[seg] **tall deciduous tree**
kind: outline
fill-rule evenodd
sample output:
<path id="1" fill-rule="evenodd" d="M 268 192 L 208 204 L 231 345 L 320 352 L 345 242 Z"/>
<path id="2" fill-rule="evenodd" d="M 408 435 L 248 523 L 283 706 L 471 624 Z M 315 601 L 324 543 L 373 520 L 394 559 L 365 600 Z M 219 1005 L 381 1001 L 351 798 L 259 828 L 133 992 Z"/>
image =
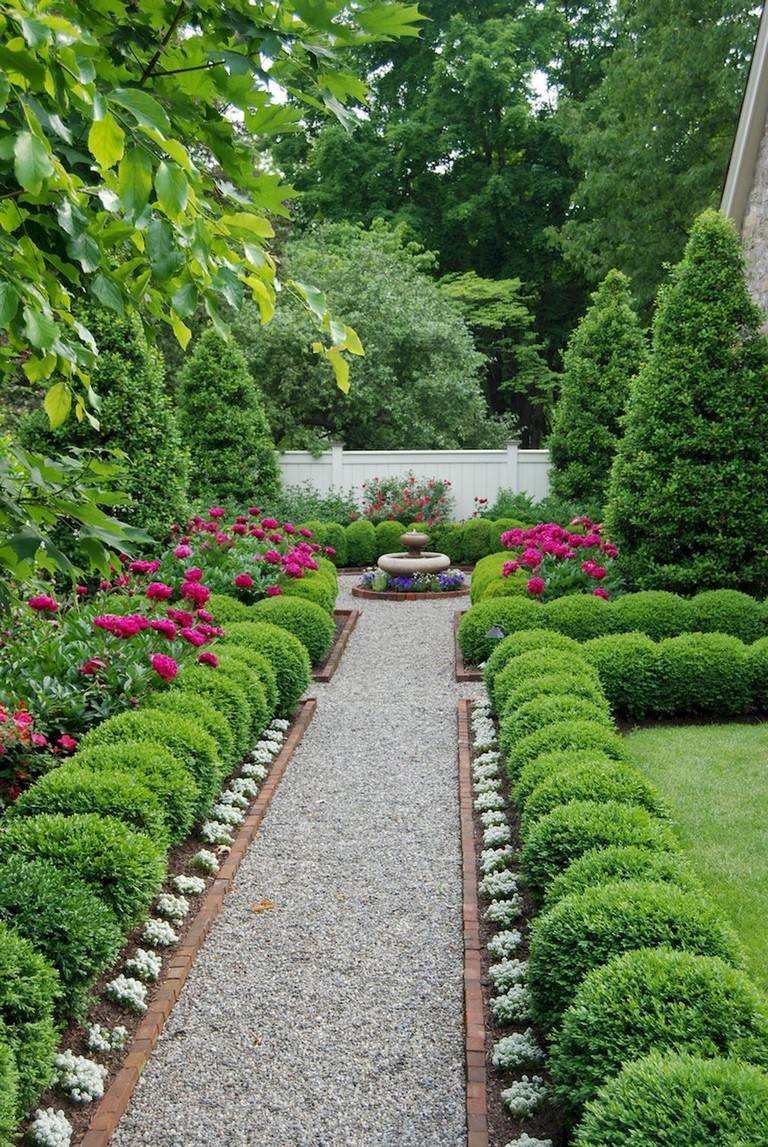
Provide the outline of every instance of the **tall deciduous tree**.
<path id="1" fill-rule="evenodd" d="M 631 380 L 638 371 L 645 357 L 645 339 L 634 308 L 629 280 L 619 271 L 611 270 L 592 297 L 592 304 L 571 336 L 565 355 L 560 394 L 554 413 L 552 433 L 548 441 L 552 463 L 551 490 L 557 497 L 576 502 L 600 502 L 604 497 L 613 460 L 621 433 L 620 422 L 628 398 Z"/>
<path id="2" fill-rule="evenodd" d="M 733 225 L 713 210 L 697 218 L 683 257 L 659 293 L 650 354 L 631 389 L 623 439 L 619 447 L 611 477 L 607 520 L 610 532 L 622 548 L 621 563 L 630 583 L 639 588 L 666 588 L 682 592 L 725 586 L 765 595 L 768 584 L 768 466 L 764 449 L 768 436 L 768 341 L 761 331 L 762 313 L 751 299 L 745 281 L 743 252 Z"/>

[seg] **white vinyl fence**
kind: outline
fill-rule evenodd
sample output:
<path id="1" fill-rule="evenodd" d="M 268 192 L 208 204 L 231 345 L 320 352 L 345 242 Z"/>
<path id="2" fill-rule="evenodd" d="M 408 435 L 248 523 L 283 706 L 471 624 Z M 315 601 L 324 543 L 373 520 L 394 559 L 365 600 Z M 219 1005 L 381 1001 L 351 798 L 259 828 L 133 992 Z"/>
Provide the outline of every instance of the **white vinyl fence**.
<path id="1" fill-rule="evenodd" d="M 527 493 L 537 501 L 549 493 L 549 453 L 546 449 L 524 450 L 510 442 L 504 450 L 347 451 L 338 443 L 318 458 L 304 451 L 289 451 L 279 455 L 284 484 L 297 485 L 307 481 L 320 491 L 353 489 L 359 498 L 363 483 L 375 478 L 401 476 L 412 470 L 419 478 L 448 479 L 451 483 L 456 506 L 456 519 L 470 518 L 475 508 L 475 498 L 486 498 L 491 504 L 501 488 Z"/>

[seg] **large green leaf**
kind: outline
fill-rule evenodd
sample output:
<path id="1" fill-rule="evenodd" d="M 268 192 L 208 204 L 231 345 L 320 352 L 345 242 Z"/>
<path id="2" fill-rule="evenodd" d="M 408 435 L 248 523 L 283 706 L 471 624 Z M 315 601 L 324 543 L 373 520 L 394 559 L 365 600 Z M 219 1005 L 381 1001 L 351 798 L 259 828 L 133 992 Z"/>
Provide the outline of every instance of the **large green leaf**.
<path id="1" fill-rule="evenodd" d="M 148 203 L 152 187 L 152 167 L 151 158 L 147 150 L 140 146 L 133 146 L 126 153 L 119 166 L 118 173 L 118 188 L 122 205 L 127 216 L 134 219 L 141 215 Z"/>
<path id="2" fill-rule="evenodd" d="M 139 124 L 157 131 L 164 135 L 171 134 L 171 125 L 167 113 L 159 102 L 146 91 L 136 88 L 120 88 L 114 90 L 109 97 L 110 101 L 127 109 L 134 117 Z"/>
<path id="3" fill-rule="evenodd" d="M 44 400 L 44 407 L 49 419 L 52 429 L 56 429 L 66 421 L 72 405 L 72 394 L 70 388 L 62 381 L 49 388 Z"/>
<path id="4" fill-rule="evenodd" d="M 50 155 L 43 141 L 28 129 L 17 134 L 14 145 L 14 168 L 17 180 L 23 188 L 33 194 L 37 194 L 41 191 L 43 183 L 52 175 L 54 170 Z"/>
<path id="5" fill-rule="evenodd" d="M 187 177 L 179 165 L 163 160 L 159 165 L 155 174 L 155 187 L 158 203 L 162 211 L 172 220 L 176 220 L 184 213 L 187 204 L 189 187 Z"/>
<path id="6" fill-rule="evenodd" d="M 125 146 L 125 134 L 120 126 L 108 111 L 102 119 L 95 120 L 90 129 L 88 137 L 88 145 L 89 149 L 101 168 L 108 169 L 112 167 L 123 157 Z"/>

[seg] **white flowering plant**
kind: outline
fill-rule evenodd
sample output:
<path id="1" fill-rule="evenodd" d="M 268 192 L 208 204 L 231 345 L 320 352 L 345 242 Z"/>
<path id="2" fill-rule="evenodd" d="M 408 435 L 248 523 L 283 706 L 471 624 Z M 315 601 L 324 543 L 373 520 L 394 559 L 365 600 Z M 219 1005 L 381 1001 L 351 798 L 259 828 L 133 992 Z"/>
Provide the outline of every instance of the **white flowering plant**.
<path id="1" fill-rule="evenodd" d="M 499 792 L 502 787 L 502 781 L 500 777 L 496 776 L 485 777 L 474 782 L 474 786 L 476 793 L 491 792 Z"/>
<path id="2" fill-rule="evenodd" d="M 501 1093 L 501 1098 L 509 1110 L 510 1114 L 518 1118 L 526 1118 L 536 1113 L 547 1098 L 548 1090 L 546 1085 L 541 1077 L 536 1075 L 530 1077 L 523 1075 L 521 1079 L 514 1082 Z M 538 1139 L 530 1142 L 539 1143 Z"/>
<path id="3" fill-rule="evenodd" d="M 485 919 L 503 929 L 510 928 L 520 917 L 522 913 L 522 901 L 519 894 L 506 900 L 493 901 L 485 911 Z"/>
<path id="4" fill-rule="evenodd" d="M 496 1021 L 501 1024 L 517 1023 L 530 1020 L 531 999 L 529 990 L 525 984 L 514 984 L 506 992 L 490 1000 L 490 1008 Z"/>
<path id="5" fill-rule="evenodd" d="M 508 958 L 490 966 L 488 970 L 489 977 L 492 981 L 497 992 L 505 992 L 515 985 L 523 983 L 527 980 L 528 962 L 515 958 Z"/>
<path id="6" fill-rule="evenodd" d="M 495 1044 L 492 1051 L 491 1060 L 494 1066 L 503 1069 L 507 1069 L 531 1065 L 541 1065 L 545 1059 L 544 1052 L 536 1040 L 532 1029 L 528 1028 L 523 1032 L 516 1032 L 504 1037 Z"/>
<path id="7" fill-rule="evenodd" d="M 211 810 L 211 819 L 227 826 L 234 826 L 240 824 L 244 818 L 243 810 L 228 804 L 224 804 L 220 802 L 213 806 Z"/>
<path id="8" fill-rule="evenodd" d="M 244 810 L 249 807 L 250 802 L 247 796 L 240 792 L 231 788 L 223 791 L 219 794 L 218 804 L 224 806 L 232 806 L 239 809 Z"/>
<path id="9" fill-rule="evenodd" d="M 186 897 L 169 893 L 161 893 L 157 898 L 155 905 L 155 912 L 159 915 L 176 923 L 184 919 L 189 912 L 190 906 L 189 902 Z"/>
<path id="10" fill-rule="evenodd" d="M 128 1035 L 127 1029 L 120 1025 L 112 1028 L 96 1023 L 88 1027 L 86 1034 L 86 1045 L 89 1050 L 100 1053 L 107 1053 L 122 1049 L 125 1045 Z"/>
<path id="11" fill-rule="evenodd" d="M 216 873 L 220 866 L 219 860 L 213 852 L 205 849 L 200 849 L 192 858 L 190 862 L 191 866 L 209 875 Z"/>
<path id="12" fill-rule="evenodd" d="M 256 761 L 245 761 L 240 772 L 247 778 L 251 778 L 257 781 L 263 781 L 267 775 L 268 771 L 264 764 Z"/>
<path id="13" fill-rule="evenodd" d="M 200 877 L 181 874 L 174 877 L 171 883 L 174 891 L 182 895 L 200 895 L 206 888 L 205 880 Z"/>
<path id="14" fill-rule="evenodd" d="M 165 947 L 170 946 L 178 942 L 179 937 L 169 922 L 150 918 L 145 923 L 142 932 L 142 937 L 145 942 L 156 947 Z"/>
<path id="15" fill-rule="evenodd" d="M 474 802 L 474 807 L 476 811 L 481 812 L 492 810 L 499 810 L 505 808 L 505 803 L 503 798 L 499 793 L 493 792 L 485 792 L 478 795 Z"/>
<path id="16" fill-rule="evenodd" d="M 29 1141 L 37 1147 L 70 1147 L 73 1129 L 63 1111 L 49 1108 L 37 1110 L 28 1130 Z"/>
<path id="17" fill-rule="evenodd" d="M 202 824 L 199 835 L 201 839 L 207 843 L 212 844 L 218 844 L 231 845 L 233 838 L 229 826 L 218 821 L 208 820 Z"/>
<path id="18" fill-rule="evenodd" d="M 107 984 L 105 988 L 105 993 L 107 997 L 122 1006 L 134 1011 L 139 1012 L 146 1010 L 146 985 L 139 980 L 121 974 Z"/>
<path id="19" fill-rule="evenodd" d="M 290 728 L 290 721 L 284 718 L 274 718 L 270 723 L 269 728 L 284 733 Z"/>
<path id="20" fill-rule="evenodd" d="M 241 776 L 231 781 L 229 791 L 241 794 L 247 798 L 252 798 L 256 796 L 258 792 L 258 785 L 252 778 Z"/>
<path id="21" fill-rule="evenodd" d="M 506 1144 L 506 1147 L 553 1147 L 553 1141 L 550 1139 L 543 1139 L 530 1136 L 524 1132 L 521 1136 Z"/>
<path id="22" fill-rule="evenodd" d="M 499 932 L 488 941 L 487 948 L 489 955 L 494 959 L 503 959 L 508 957 L 519 948 L 522 941 L 522 933 L 517 929 L 510 929 Z"/>
<path id="23" fill-rule="evenodd" d="M 125 969 L 132 975 L 144 981 L 153 981 L 158 979 L 162 968 L 162 958 L 155 953 L 143 948 L 137 948 L 133 955 L 125 962 Z"/>
<path id="24" fill-rule="evenodd" d="M 506 824 L 496 824 L 485 828 L 483 834 L 483 843 L 485 848 L 503 847 L 511 842 L 511 828 Z"/>
<path id="25" fill-rule="evenodd" d="M 484 827 L 487 828 L 496 825 L 505 825 L 507 822 L 507 815 L 503 809 L 493 809 L 480 814 L 480 820 Z"/>
<path id="26" fill-rule="evenodd" d="M 481 853 L 480 858 L 480 867 L 484 873 L 490 873 L 497 872 L 510 866 L 514 860 L 515 856 L 515 851 L 509 844 L 499 848 L 484 849 Z"/>
<path id="27" fill-rule="evenodd" d="M 509 870 L 488 873 L 480 882 L 479 886 L 481 894 L 492 900 L 501 900 L 516 897 L 518 893 L 518 876 Z"/>
<path id="28" fill-rule="evenodd" d="M 102 1097 L 104 1093 L 104 1084 L 108 1073 L 106 1067 L 86 1057 L 75 1055 L 70 1049 L 56 1055 L 54 1062 L 54 1085 L 60 1090 L 64 1091 L 74 1103 L 87 1103 Z"/>

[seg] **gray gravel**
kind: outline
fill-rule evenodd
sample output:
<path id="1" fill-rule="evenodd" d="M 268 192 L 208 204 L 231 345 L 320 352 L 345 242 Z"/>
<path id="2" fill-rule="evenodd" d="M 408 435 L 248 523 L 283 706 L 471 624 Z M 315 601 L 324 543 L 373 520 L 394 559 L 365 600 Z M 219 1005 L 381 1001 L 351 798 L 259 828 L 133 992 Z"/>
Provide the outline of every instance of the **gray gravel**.
<path id="1" fill-rule="evenodd" d="M 363 613 L 332 683 L 312 689 L 320 701 L 313 723 L 282 781 L 260 833 L 242 864 L 237 883 L 212 930 L 112 1143 L 117 1147 L 184 1147 L 220 1144 L 283 1147 L 459 1147 L 465 1145 L 461 897 L 456 760 L 455 702 L 477 687 L 453 683 L 452 619 L 457 600 L 398 603 L 359 601 L 347 593 L 355 578 L 343 577 L 339 606 L 360 607 Z M 275 901 L 273 910 L 254 914 L 250 906 L 264 898 Z"/>

